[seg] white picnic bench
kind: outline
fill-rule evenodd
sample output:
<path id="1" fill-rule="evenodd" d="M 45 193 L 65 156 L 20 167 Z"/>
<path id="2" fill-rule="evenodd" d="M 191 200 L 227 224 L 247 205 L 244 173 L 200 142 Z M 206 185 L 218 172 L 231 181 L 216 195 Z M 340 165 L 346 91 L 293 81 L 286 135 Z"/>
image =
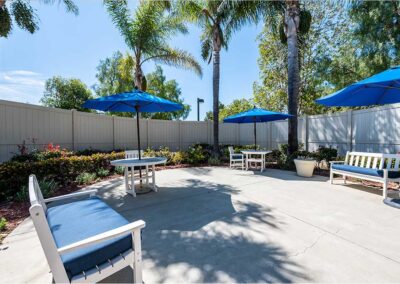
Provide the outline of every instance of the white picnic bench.
<path id="1" fill-rule="evenodd" d="M 128 266 L 133 268 L 133 282 L 142 283 L 141 229 L 145 227 L 145 222 L 141 220 L 129 223 L 128 221 L 99 198 L 96 197 L 96 190 L 90 190 L 44 199 L 35 176 L 31 175 L 29 179 L 30 214 L 46 258 L 54 278 L 55 283 L 92 283 L 97 282 Z M 48 208 L 47 204 L 51 202 L 57 203 Z"/>
<path id="2" fill-rule="evenodd" d="M 346 155 L 345 161 L 334 161 L 330 162 L 330 182 L 333 183 L 333 175 L 335 174 L 342 175 L 346 184 L 346 177 L 351 177 L 382 183 L 383 187 L 383 199 L 387 198 L 388 186 L 388 182 L 400 182 L 400 173 L 399 169 L 400 161 L 400 154 L 394 154 L 370 153 L 362 152 L 347 152 Z"/>

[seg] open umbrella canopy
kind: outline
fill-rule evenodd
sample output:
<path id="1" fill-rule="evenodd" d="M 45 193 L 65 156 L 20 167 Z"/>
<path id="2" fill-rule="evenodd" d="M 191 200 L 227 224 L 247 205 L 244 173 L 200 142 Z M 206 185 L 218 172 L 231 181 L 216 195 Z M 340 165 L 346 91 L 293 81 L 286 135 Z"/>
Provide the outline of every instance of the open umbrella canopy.
<path id="1" fill-rule="evenodd" d="M 326 106 L 362 106 L 379 105 L 396 103 L 400 102 L 400 66 L 396 66 L 383 72 L 379 73 L 368 78 L 353 84 L 332 94 L 316 100 L 316 102 Z"/>
<path id="2" fill-rule="evenodd" d="M 253 109 L 237 114 L 228 117 L 223 120 L 224 122 L 229 123 L 244 123 L 265 122 L 279 120 L 283 120 L 292 117 L 292 115 L 276 112 L 271 111 L 260 108 L 253 108 Z"/>
<path id="3" fill-rule="evenodd" d="M 237 114 L 227 117 L 223 121 L 227 123 L 254 123 L 254 145 L 257 149 L 257 135 L 256 122 L 267 122 L 271 121 L 282 120 L 292 117 L 292 115 L 276 112 L 254 107 L 253 109 Z"/>
<path id="4" fill-rule="evenodd" d="M 104 111 L 123 112 L 163 112 L 178 111 L 183 109 L 183 106 L 177 103 L 158 97 L 154 96 L 150 94 L 137 89 L 135 89 L 130 92 L 126 92 L 109 96 L 88 100 L 83 104 L 83 107 L 93 109 Z"/>

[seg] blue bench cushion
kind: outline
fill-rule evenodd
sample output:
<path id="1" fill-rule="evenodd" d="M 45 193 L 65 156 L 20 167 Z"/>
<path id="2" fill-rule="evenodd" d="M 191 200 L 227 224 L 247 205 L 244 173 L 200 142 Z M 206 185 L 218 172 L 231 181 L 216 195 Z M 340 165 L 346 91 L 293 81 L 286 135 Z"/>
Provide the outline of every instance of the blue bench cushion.
<path id="1" fill-rule="evenodd" d="M 232 154 L 231 158 L 232 157 L 234 159 L 242 159 L 243 157 L 243 155 L 241 154 Z"/>
<path id="2" fill-rule="evenodd" d="M 339 164 L 333 164 L 332 167 L 333 169 L 350 172 L 366 175 L 379 177 L 383 177 L 383 170 L 367 168 L 360 167 L 347 165 Z M 391 178 L 400 178 L 400 171 L 389 171 L 388 173 L 388 177 Z"/>
<path id="3" fill-rule="evenodd" d="M 118 227 L 128 224 L 129 222 L 105 203 L 97 197 L 78 201 L 49 208 L 47 211 L 47 218 L 49 225 L 57 246 L 59 248 Z M 67 273 L 70 278 L 105 262 L 132 248 L 132 241 L 131 234 L 106 241 L 62 255 L 62 260 L 66 269 Z"/>

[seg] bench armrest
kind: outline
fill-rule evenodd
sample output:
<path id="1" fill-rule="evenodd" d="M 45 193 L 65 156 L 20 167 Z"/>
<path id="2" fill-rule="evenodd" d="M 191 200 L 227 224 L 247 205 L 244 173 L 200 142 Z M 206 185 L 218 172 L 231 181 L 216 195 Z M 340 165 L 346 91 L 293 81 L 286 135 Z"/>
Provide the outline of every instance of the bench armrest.
<path id="1" fill-rule="evenodd" d="M 124 235 L 128 233 L 132 233 L 141 229 L 145 227 L 145 223 L 142 219 L 137 221 L 133 222 L 115 229 L 110 230 L 106 232 L 96 235 L 74 243 L 65 246 L 58 249 L 58 253 L 63 254 L 92 245 L 114 238 Z"/>
<path id="2" fill-rule="evenodd" d="M 341 163 L 345 163 L 345 161 L 330 161 L 329 164 Z"/>
<path id="3" fill-rule="evenodd" d="M 88 195 L 92 196 L 96 194 L 97 193 L 97 189 L 92 189 L 94 190 L 90 190 L 80 191 L 69 194 L 59 196 L 48 198 L 44 200 L 45 203 L 57 201 L 67 199 Z"/>

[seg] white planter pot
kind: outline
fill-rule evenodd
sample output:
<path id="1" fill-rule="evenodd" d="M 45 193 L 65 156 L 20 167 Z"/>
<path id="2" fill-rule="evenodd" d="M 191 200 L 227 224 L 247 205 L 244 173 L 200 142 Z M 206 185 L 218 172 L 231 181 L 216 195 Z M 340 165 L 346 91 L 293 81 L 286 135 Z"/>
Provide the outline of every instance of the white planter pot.
<path id="1" fill-rule="evenodd" d="M 304 177 L 312 177 L 314 169 L 316 165 L 316 161 L 315 160 L 301 159 L 295 159 L 294 162 L 296 167 L 297 173 L 297 175 Z"/>

